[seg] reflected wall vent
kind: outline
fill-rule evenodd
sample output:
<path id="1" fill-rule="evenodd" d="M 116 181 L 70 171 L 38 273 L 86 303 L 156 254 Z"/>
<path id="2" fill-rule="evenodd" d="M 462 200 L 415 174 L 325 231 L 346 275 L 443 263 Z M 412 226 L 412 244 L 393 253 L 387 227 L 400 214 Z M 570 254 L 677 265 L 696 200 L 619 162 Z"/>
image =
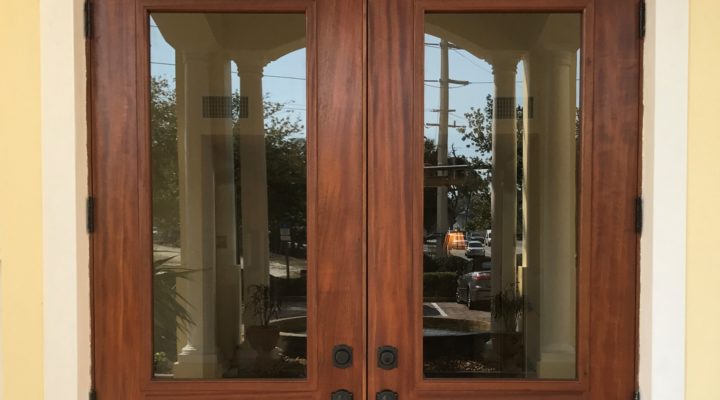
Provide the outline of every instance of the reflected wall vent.
<path id="1" fill-rule="evenodd" d="M 232 98 L 229 96 L 203 96 L 202 104 L 203 110 L 203 118 L 232 118 Z"/>
<path id="2" fill-rule="evenodd" d="M 515 113 L 515 109 L 516 105 L 515 97 L 497 97 L 495 100 L 495 118 L 500 119 L 512 119 L 516 117 Z"/>

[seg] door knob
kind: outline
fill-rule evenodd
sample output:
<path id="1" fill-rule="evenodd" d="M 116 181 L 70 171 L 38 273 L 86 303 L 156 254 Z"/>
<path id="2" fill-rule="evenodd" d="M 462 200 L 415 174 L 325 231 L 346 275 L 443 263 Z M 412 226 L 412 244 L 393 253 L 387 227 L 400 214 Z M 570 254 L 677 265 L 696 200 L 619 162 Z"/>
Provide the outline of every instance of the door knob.
<path id="1" fill-rule="evenodd" d="M 331 395 L 331 400 L 353 400 L 353 396 L 352 393 L 346 390 L 342 389 L 334 392 Z"/>
<path id="2" fill-rule="evenodd" d="M 396 392 L 388 390 L 384 390 L 379 392 L 376 394 L 376 400 L 398 400 L 398 395 Z"/>
<path id="3" fill-rule="evenodd" d="M 378 348 L 377 354 L 378 360 L 378 367 L 387 370 L 393 369 L 397 367 L 397 348 L 390 346 L 382 346 Z"/>
<path id="4" fill-rule="evenodd" d="M 344 344 L 334 346 L 333 351 L 333 364 L 336 368 L 340 368 L 344 369 L 352 366 L 352 360 L 353 356 L 352 347 Z"/>

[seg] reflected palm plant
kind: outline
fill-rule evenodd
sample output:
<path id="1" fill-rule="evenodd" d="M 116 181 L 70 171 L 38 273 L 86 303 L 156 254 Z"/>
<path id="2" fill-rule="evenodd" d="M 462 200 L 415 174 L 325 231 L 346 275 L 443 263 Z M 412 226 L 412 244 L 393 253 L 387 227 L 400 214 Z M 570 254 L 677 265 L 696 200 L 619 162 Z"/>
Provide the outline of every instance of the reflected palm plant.
<path id="1" fill-rule="evenodd" d="M 175 358 L 178 331 L 188 335 L 190 327 L 195 325 L 190 310 L 192 306 L 188 300 L 178 292 L 177 283 L 181 280 L 189 280 L 191 275 L 195 270 L 179 267 L 169 262 L 178 256 L 173 256 L 153 260 L 153 311 L 154 353 L 165 353 L 171 360 Z"/>
<path id="2" fill-rule="evenodd" d="M 494 295 L 491 301 L 491 314 L 492 318 L 503 323 L 506 332 L 517 332 L 519 319 L 523 317 L 524 307 L 524 296 L 518 292 L 516 286 L 511 284 L 506 287 L 506 289 Z"/>

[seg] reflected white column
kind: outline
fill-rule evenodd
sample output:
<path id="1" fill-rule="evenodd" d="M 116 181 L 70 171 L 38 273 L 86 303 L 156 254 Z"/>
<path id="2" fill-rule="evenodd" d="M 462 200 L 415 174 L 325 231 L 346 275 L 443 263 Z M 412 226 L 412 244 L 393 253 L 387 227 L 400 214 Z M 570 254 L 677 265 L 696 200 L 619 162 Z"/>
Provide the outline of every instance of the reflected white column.
<path id="1" fill-rule="evenodd" d="M 543 211 L 542 197 L 543 151 L 543 140 L 547 135 L 548 91 L 548 61 L 544 50 L 532 51 L 524 64 L 528 97 L 525 108 L 526 123 L 523 153 L 524 160 L 523 179 L 524 186 L 523 195 L 523 217 L 524 221 L 523 246 L 523 265 L 525 269 L 524 281 L 525 311 L 524 316 L 526 363 L 528 371 L 536 371 L 540 350 L 540 286 L 542 266 L 541 262 Z"/>
<path id="2" fill-rule="evenodd" d="M 515 87 L 518 58 L 510 55 L 499 55 L 492 58 L 495 87 L 494 113 L 492 139 L 492 229 L 491 253 L 492 263 L 492 289 L 493 295 L 514 285 L 516 281 L 516 262 L 517 190 L 517 159 L 516 91 Z"/>
<path id="3" fill-rule="evenodd" d="M 243 102 L 241 114 L 235 129 L 239 139 L 242 231 L 242 252 L 243 278 L 242 287 L 247 298 L 249 286 L 260 284 L 265 285 L 269 284 L 269 249 L 267 177 L 262 80 L 264 63 L 259 60 L 236 59 L 240 81 L 240 94 Z M 252 311 L 246 307 L 243 314 L 243 324 L 248 325 L 255 323 Z"/>
<path id="4" fill-rule="evenodd" d="M 233 124 L 229 106 L 231 104 L 232 88 L 231 80 L 232 74 L 230 61 L 225 57 L 212 61 L 210 68 L 210 87 L 218 105 L 210 122 L 211 126 L 215 183 L 215 227 L 217 272 L 216 304 L 216 326 L 217 346 L 224 362 L 233 356 L 235 347 L 238 343 L 240 298 L 239 281 L 239 268 L 236 257 L 236 208 L 235 171 L 232 130 Z"/>
<path id="5" fill-rule="evenodd" d="M 575 372 L 576 332 L 576 178 L 576 145 L 575 112 L 576 108 L 575 65 L 575 52 L 558 51 L 553 53 L 552 64 L 547 77 L 550 83 L 548 97 L 548 132 L 544 140 L 542 160 L 542 192 L 543 218 L 541 237 L 542 245 L 541 266 L 542 270 L 540 307 L 540 361 L 538 365 L 538 377 L 572 378 Z"/>
<path id="6" fill-rule="evenodd" d="M 215 257 L 214 178 L 210 122 L 203 118 L 202 97 L 210 94 L 209 81 L 210 68 L 207 54 L 178 53 L 176 57 L 177 73 L 177 97 L 181 242 L 181 267 L 196 271 L 178 285 L 191 306 L 189 310 L 194 324 L 190 327 L 186 345 L 181 349 L 174 370 L 175 378 L 211 378 L 217 376 L 217 358 L 215 348 L 215 324 L 214 320 L 215 292 Z"/>

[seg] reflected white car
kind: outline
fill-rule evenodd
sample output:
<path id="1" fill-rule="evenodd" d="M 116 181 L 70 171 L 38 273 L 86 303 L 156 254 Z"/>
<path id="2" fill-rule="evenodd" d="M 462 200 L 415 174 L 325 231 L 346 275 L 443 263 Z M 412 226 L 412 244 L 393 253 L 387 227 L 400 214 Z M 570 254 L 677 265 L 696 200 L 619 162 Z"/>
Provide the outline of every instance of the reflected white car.
<path id="1" fill-rule="evenodd" d="M 479 241 L 469 241 L 465 252 L 465 256 L 469 258 L 471 258 L 479 256 L 484 256 L 485 253 L 483 244 Z"/>

